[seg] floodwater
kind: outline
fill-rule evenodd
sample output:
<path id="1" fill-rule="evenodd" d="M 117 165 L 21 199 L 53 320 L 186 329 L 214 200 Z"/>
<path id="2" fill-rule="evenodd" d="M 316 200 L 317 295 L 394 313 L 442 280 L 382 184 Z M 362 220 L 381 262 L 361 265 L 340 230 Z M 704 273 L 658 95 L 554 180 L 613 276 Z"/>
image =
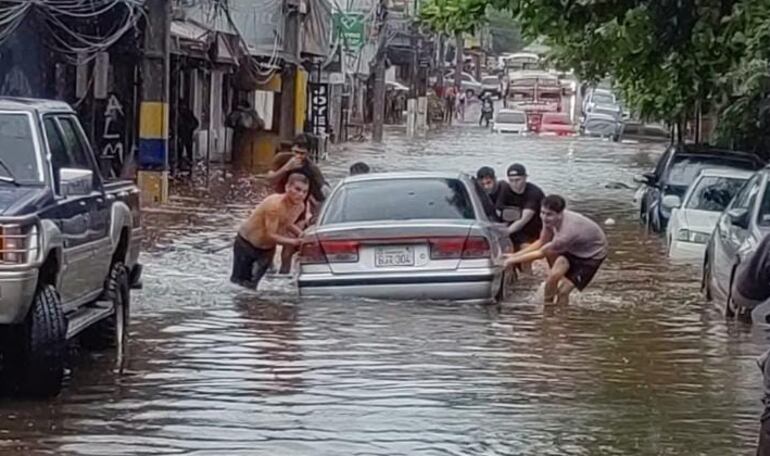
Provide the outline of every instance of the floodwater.
<path id="1" fill-rule="evenodd" d="M 165 208 L 149 210 L 145 219 L 149 231 L 144 289 L 133 294 L 131 340 L 125 372 L 116 374 L 112 354 L 73 351 L 68 385 L 59 398 L 46 402 L 24 402 L 6 397 L 0 406 L 0 455 L 124 455 L 751 455 L 760 411 L 760 376 L 754 360 L 766 344 L 758 330 L 727 322 L 700 297 L 698 268 L 668 262 L 660 239 L 646 235 L 637 222 L 632 176 L 648 169 L 665 146 L 620 144 L 594 140 L 523 138 L 495 135 L 470 124 L 411 139 L 389 129 L 385 145 L 350 144 L 333 153 L 323 165 L 331 181 L 341 177 L 352 162 L 363 159 L 377 170 L 474 170 L 491 164 L 501 175 L 512 161 L 525 163 L 532 180 L 548 192 L 564 193 L 570 205 L 604 223 L 611 245 L 611 255 L 592 286 L 565 308 L 544 310 L 537 302 L 538 279 L 520 281 L 512 299 L 498 307 L 416 302 L 380 302 L 350 299 L 298 299 L 289 280 L 267 279 L 257 294 L 229 285 L 230 240 L 237 224 L 259 197 L 259 180 L 213 177 L 213 192 L 194 189 Z"/>

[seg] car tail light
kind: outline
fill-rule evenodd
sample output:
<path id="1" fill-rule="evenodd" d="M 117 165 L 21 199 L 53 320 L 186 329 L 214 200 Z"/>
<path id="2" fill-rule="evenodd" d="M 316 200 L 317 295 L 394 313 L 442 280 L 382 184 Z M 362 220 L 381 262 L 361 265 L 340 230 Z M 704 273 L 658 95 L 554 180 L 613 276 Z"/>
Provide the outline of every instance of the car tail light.
<path id="1" fill-rule="evenodd" d="M 327 262 L 327 261 L 319 242 L 316 239 L 311 241 L 305 242 L 301 245 L 299 253 L 299 260 L 300 264 L 322 264 Z"/>
<path id="2" fill-rule="evenodd" d="M 429 240 L 430 254 L 430 258 L 434 260 L 449 259 L 458 259 L 462 257 L 463 249 L 466 240 L 462 238 L 435 238 Z"/>
<path id="3" fill-rule="evenodd" d="M 355 241 L 347 241 L 333 240 L 319 241 L 313 240 L 302 244 L 300 248 L 299 258 L 300 264 L 317 264 L 334 263 L 357 262 L 359 257 L 359 242 Z"/>
<path id="4" fill-rule="evenodd" d="M 330 240 L 326 241 L 322 241 L 321 246 L 328 262 L 333 263 L 357 262 L 359 257 L 359 242 L 355 241 L 349 241 Z"/>
<path id="5" fill-rule="evenodd" d="M 466 239 L 449 237 L 447 238 L 435 238 L 429 240 L 430 250 L 430 256 L 432 260 L 451 259 L 465 259 L 488 258 L 491 254 L 489 243 L 486 238 L 479 236 L 471 236 Z"/>
<path id="6" fill-rule="evenodd" d="M 463 249 L 462 258 L 466 259 L 487 258 L 491 257 L 491 251 L 489 243 L 486 238 L 480 236 L 478 237 L 469 237 L 466 241 Z"/>

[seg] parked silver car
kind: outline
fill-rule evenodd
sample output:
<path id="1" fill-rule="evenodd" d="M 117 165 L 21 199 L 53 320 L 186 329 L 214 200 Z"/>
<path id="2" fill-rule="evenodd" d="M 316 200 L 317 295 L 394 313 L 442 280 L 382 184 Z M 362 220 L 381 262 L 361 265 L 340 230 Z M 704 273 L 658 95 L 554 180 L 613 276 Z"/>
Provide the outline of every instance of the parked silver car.
<path id="1" fill-rule="evenodd" d="M 707 299 L 714 300 L 719 308 L 724 310 L 725 314 L 731 317 L 737 315 L 748 316 L 748 309 L 736 309 L 731 296 L 731 292 L 736 270 L 739 264 L 747 259 L 756 249 L 758 245 L 765 236 L 770 235 L 770 168 L 765 168 L 752 176 L 735 196 L 720 217 L 707 245 L 704 262 L 702 283 Z"/>
<path id="2" fill-rule="evenodd" d="M 306 233 L 299 257 L 300 266 L 298 288 L 301 295 L 349 295 L 380 299 L 430 299 L 489 303 L 504 298 L 514 277 L 502 267 L 502 255 L 513 250 L 504 225 L 495 222 L 495 209 L 481 187 L 467 175 L 455 173 L 407 173 L 371 174 L 348 177 L 335 187 L 319 215 L 319 223 Z"/>

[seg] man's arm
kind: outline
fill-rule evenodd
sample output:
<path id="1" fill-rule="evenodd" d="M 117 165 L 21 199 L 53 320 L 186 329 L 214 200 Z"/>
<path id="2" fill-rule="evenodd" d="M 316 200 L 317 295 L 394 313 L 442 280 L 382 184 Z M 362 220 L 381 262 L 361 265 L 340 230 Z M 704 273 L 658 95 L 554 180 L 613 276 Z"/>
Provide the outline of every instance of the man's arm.
<path id="1" fill-rule="evenodd" d="M 288 230 L 293 234 L 298 237 L 298 238 L 302 236 L 303 232 L 302 228 L 301 228 L 296 224 L 293 224 L 289 225 Z M 299 222 L 302 223 L 304 222 Z"/>
<path id="2" fill-rule="evenodd" d="M 278 244 L 286 246 L 300 246 L 300 239 L 284 236 L 278 233 L 279 220 L 280 214 L 272 214 L 269 220 L 266 224 L 267 236 L 272 240 Z"/>
<path id="3" fill-rule="evenodd" d="M 521 218 L 515 222 L 510 225 L 508 229 L 509 234 L 513 234 L 519 231 L 524 228 L 529 221 L 535 216 L 535 210 L 525 208 L 522 212 Z"/>
<path id="4" fill-rule="evenodd" d="M 302 163 L 294 157 L 292 157 L 276 170 L 272 170 L 268 171 L 267 176 L 270 181 L 276 181 L 284 177 L 288 173 L 301 167 Z"/>
<path id="5" fill-rule="evenodd" d="M 507 257 L 504 263 L 506 267 L 521 263 L 526 263 L 541 259 L 546 257 L 546 253 L 549 249 L 552 243 L 543 243 L 540 239 L 527 248 L 517 253 L 507 256 Z"/>

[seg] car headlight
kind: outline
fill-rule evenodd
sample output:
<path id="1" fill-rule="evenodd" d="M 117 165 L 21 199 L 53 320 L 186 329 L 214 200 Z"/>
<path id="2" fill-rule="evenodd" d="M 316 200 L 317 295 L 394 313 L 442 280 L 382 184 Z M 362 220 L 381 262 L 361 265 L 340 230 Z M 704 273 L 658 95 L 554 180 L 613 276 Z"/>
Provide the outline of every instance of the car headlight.
<path id="1" fill-rule="evenodd" d="M 710 234 L 686 229 L 680 229 L 677 234 L 677 240 L 680 241 L 701 244 L 707 244 L 710 238 Z"/>

